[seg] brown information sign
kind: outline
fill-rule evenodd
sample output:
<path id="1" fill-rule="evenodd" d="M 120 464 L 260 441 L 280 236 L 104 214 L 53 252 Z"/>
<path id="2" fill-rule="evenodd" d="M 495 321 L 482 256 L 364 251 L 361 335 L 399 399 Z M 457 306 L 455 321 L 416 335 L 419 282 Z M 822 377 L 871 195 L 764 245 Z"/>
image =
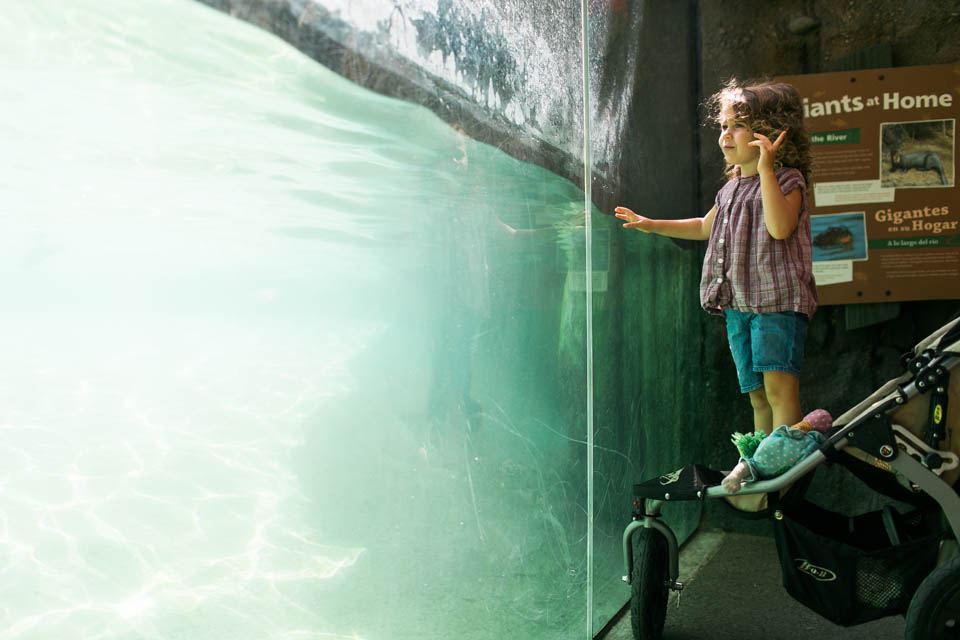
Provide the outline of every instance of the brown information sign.
<path id="1" fill-rule="evenodd" d="M 778 79 L 794 84 L 803 96 L 807 128 L 811 132 L 815 165 L 811 177 L 810 197 L 814 268 L 821 305 L 871 302 L 960 298 L 960 210 L 955 173 L 957 116 L 960 111 L 960 62 L 944 65 L 879 69 L 782 77 Z"/>

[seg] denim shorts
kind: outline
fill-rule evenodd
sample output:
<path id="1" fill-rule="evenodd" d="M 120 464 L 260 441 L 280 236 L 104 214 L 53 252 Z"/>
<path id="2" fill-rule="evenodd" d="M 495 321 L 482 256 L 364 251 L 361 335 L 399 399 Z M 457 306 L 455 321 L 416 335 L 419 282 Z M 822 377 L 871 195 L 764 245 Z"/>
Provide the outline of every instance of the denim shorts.
<path id="1" fill-rule="evenodd" d="M 781 312 L 757 314 L 728 309 L 725 312 L 728 342 L 737 370 L 738 381 L 742 392 L 746 393 L 764 387 L 762 371 L 781 371 L 799 377 L 802 366 L 805 341 L 810 320 L 806 314 L 794 312 Z"/>

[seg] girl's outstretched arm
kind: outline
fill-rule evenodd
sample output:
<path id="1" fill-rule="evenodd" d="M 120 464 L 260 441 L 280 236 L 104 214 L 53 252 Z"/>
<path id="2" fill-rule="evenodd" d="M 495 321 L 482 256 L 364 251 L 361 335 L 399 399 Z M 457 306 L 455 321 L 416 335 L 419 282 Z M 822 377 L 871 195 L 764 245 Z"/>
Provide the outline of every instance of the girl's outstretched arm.
<path id="1" fill-rule="evenodd" d="M 676 220 L 653 219 L 638 215 L 626 207 L 616 207 L 615 216 L 626 221 L 622 226 L 628 229 L 637 229 L 646 233 L 654 233 L 675 238 L 697 240 L 705 240 L 709 238 L 711 228 L 716 212 L 715 206 L 703 218 L 692 218 Z"/>
<path id="2" fill-rule="evenodd" d="M 783 130 L 774 143 L 767 137 L 758 133 L 753 133 L 757 139 L 749 144 L 759 148 L 760 156 L 757 167 L 761 183 L 761 194 L 765 226 L 772 237 L 781 240 L 790 236 L 797 226 L 799 213 L 802 203 L 802 196 L 798 188 L 784 195 L 775 176 L 774 167 L 776 152 L 785 138 L 787 131 Z"/>

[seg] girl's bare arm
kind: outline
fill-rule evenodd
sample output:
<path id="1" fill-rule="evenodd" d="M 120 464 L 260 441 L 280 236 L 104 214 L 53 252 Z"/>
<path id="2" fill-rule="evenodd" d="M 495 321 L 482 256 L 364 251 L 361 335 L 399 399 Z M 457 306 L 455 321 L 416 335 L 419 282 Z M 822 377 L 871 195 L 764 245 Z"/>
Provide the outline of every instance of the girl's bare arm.
<path id="1" fill-rule="evenodd" d="M 781 191 L 774 170 L 776 154 L 788 131 L 783 130 L 775 141 L 771 142 L 768 137 L 758 133 L 753 133 L 757 139 L 749 144 L 759 148 L 760 156 L 757 167 L 761 183 L 761 194 L 765 226 L 772 237 L 779 240 L 789 237 L 797 226 L 799 213 L 802 203 L 802 196 L 798 188 L 785 195 Z"/>
<path id="2" fill-rule="evenodd" d="M 799 189 L 795 189 L 784 195 L 781 190 L 775 175 L 771 171 L 769 175 L 760 174 L 761 184 L 761 194 L 765 225 L 771 236 L 779 240 L 789 237 L 797 227 L 799 213 L 802 203 L 802 197 Z"/>
<path id="3" fill-rule="evenodd" d="M 654 233 L 675 238 L 697 240 L 705 240 L 709 238 L 711 228 L 716 212 L 715 206 L 703 218 L 692 218 L 676 220 L 653 219 L 642 216 L 625 207 L 616 207 L 614 216 L 627 221 L 623 224 L 623 228 L 637 229 L 646 233 Z"/>

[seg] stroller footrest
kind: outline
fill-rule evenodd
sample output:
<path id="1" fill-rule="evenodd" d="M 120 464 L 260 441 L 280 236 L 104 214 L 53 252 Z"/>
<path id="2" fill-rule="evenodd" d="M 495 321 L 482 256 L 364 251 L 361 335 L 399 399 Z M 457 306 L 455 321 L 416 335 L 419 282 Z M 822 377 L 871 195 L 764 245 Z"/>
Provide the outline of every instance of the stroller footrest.
<path id="1" fill-rule="evenodd" d="M 678 500 L 699 500 L 705 497 L 707 487 L 719 485 L 724 477 L 724 473 L 700 465 L 694 464 L 672 472 L 635 484 L 633 490 L 636 497 L 651 499 L 671 501 Z"/>

